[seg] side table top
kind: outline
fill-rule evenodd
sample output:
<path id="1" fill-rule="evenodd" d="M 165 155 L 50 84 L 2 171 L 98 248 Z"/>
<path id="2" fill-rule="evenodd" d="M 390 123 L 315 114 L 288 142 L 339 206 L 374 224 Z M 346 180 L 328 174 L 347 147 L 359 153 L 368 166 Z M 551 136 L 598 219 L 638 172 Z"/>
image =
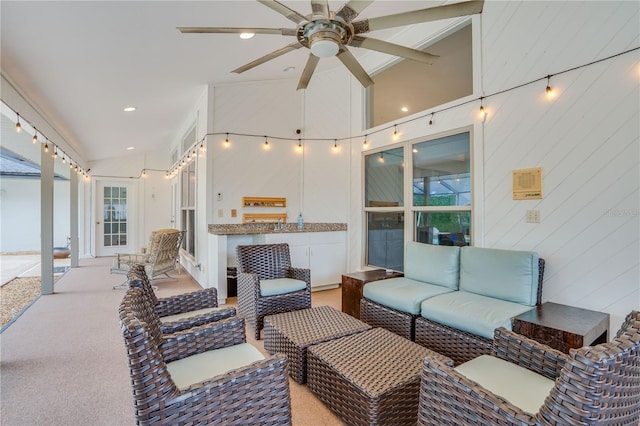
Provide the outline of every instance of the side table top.
<path id="1" fill-rule="evenodd" d="M 514 318 L 514 320 L 518 320 L 584 336 L 594 333 L 596 337 L 609 328 L 609 314 L 551 302 L 546 302 L 541 305 Z"/>
<path id="2" fill-rule="evenodd" d="M 361 281 L 364 283 L 374 281 L 386 279 L 390 278 L 401 277 L 404 275 L 403 273 L 394 271 L 387 273 L 385 269 L 376 269 L 374 270 L 362 271 L 345 274 L 343 276 Z"/>

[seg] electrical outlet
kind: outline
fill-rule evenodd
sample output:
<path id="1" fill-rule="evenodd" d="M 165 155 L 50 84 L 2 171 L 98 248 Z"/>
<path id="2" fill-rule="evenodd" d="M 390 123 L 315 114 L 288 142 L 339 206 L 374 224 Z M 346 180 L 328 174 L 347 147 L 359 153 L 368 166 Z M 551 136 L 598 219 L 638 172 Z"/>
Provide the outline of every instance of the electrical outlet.
<path id="1" fill-rule="evenodd" d="M 223 209 L 218 209 L 218 217 L 221 218 L 225 215 L 224 214 Z"/>
<path id="2" fill-rule="evenodd" d="M 235 218 L 236 216 L 237 218 L 237 210 L 235 209 L 231 209 L 231 217 Z"/>
<path id="3" fill-rule="evenodd" d="M 526 213 L 526 222 L 529 223 L 540 223 L 540 211 L 538 210 L 527 210 Z"/>

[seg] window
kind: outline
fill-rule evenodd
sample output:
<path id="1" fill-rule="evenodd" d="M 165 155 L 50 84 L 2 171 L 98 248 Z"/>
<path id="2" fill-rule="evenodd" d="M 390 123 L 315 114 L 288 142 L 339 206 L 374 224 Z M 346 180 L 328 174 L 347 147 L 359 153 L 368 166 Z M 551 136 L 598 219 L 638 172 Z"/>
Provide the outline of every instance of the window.
<path id="1" fill-rule="evenodd" d="M 395 270 L 403 270 L 404 224 L 404 148 L 401 146 L 365 156 L 365 201 L 367 221 L 367 264 Z"/>
<path id="2" fill-rule="evenodd" d="M 439 56 L 433 64 L 425 64 L 411 60 L 402 60 L 373 75 L 374 83 L 367 91 L 367 128 L 374 127 L 467 96 L 473 94 L 472 53 L 472 26 L 469 19 L 464 25 L 422 49 L 427 52 Z"/>
<path id="3" fill-rule="evenodd" d="M 105 186 L 103 193 L 103 227 L 104 247 L 117 246 L 127 246 L 127 187 L 115 187 Z"/>
<path id="4" fill-rule="evenodd" d="M 182 243 L 182 247 L 191 257 L 195 258 L 195 211 L 196 169 L 195 161 L 192 161 L 183 167 L 181 174 L 181 218 L 182 230 L 186 231 Z"/>
<path id="5" fill-rule="evenodd" d="M 196 156 L 182 167 L 180 184 L 181 192 L 180 201 L 182 230 L 186 231 L 182 243 L 182 249 L 195 260 L 196 252 L 196 243 L 195 239 L 196 225 Z M 194 123 L 183 139 L 181 144 L 183 152 L 187 153 L 196 142 L 196 125 Z"/>
<path id="6" fill-rule="evenodd" d="M 366 264 L 403 272 L 404 241 L 410 235 L 413 240 L 430 244 L 463 246 L 471 244 L 471 207 L 472 191 L 470 165 L 470 132 L 466 131 L 417 142 L 410 142 L 381 151 L 364 155 L 364 209 L 366 228 Z M 412 166 L 408 177 L 405 170 L 405 158 L 410 158 Z M 411 200 L 406 201 L 403 194 L 410 196 Z"/>
<path id="7" fill-rule="evenodd" d="M 470 134 L 465 132 L 412 145 L 413 168 L 412 187 L 414 214 L 414 235 L 416 241 L 442 245 L 470 245 L 471 190 L 470 171 Z"/>

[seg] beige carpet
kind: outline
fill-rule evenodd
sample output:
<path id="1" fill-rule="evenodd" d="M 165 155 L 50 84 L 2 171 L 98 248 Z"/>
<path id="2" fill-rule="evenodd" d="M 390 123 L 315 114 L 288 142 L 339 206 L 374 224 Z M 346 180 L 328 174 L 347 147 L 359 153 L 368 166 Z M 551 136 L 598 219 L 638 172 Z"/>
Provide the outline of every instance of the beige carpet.
<path id="1" fill-rule="evenodd" d="M 79 268 L 73 268 L 57 281 L 54 295 L 42 296 L 0 335 L 0 425 L 131 425 L 135 423 L 126 357 L 117 316 L 117 309 L 123 294 L 123 289 L 112 290 L 112 285 L 122 282 L 122 275 L 109 275 L 110 258 L 81 260 Z M 294 425 L 339 425 L 343 424 L 326 407 L 311 394 L 306 386 L 290 381 Z M 159 298 L 200 288 L 182 271 L 179 281 L 157 280 Z M 312 293 L 313 306 L 330 305 L 340 309 L 340 289 Z M 247 329 L 247 340 L 264 352 L 263 341 L 254 341 L 252 330 Z"/>

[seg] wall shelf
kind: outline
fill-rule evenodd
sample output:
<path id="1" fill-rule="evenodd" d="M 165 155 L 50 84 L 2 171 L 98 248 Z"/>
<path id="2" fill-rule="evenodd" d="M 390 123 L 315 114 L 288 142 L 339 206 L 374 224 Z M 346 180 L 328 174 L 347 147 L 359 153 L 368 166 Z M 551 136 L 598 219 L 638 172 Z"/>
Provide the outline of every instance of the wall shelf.
<path id="1" fill-rule="evenodd" d="M 242 203 L 243 207 L 286 207 L 286 197 L 242 197 Z"/>

